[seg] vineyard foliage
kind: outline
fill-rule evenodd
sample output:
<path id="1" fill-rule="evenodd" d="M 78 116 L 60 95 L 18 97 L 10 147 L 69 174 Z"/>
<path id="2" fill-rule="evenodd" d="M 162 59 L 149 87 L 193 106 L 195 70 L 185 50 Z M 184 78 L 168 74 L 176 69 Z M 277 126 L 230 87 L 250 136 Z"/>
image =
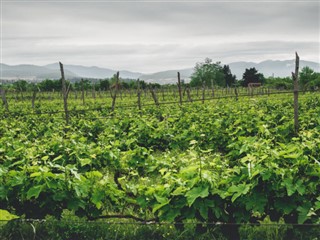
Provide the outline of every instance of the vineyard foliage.
<path id="1" fill-rule="evenodd" d="M 68 209 L 77 215 L 91 219 L 118 215 L 129 216 L 139 221 L 151 221 L 182 222 L 188 220 L 235 223 L 255 222 L 268 216 L 273 222 L 283 218 L 286 223 L 320 223 L 320 97 L 315 94 L 305 94 L 300 99 L 300 130 L 298 134 L 294 134 L 292 95 L 279 99 L 272 97 L 242 98 L 238 102 L 234 99 L 177 105 L 151 106 L 143 108 L 142 112 L 132 109 L 119 109 L 112 113 L 101 105 L 94 111 L 78 111 L 71 114 L 70 126 L 66 126 L 62 113 L 53 115 L 48 114 L 38 115 L 32 114 L 13 117 L 2 115 L 0 127 L 0 207 L 15 215 L 30 218 L 44 218 L 47 214 L 60 218 L 63 210 Z M 53 101 L 44 102 L 33 111 L 56 110 L 59 103 Z M 26 113 L 27 103 L 21 103 L 15 105 L 15 112 Z M 70 109 L 79 109 L 83 107 L 75 101 L 70 103 Z"/>

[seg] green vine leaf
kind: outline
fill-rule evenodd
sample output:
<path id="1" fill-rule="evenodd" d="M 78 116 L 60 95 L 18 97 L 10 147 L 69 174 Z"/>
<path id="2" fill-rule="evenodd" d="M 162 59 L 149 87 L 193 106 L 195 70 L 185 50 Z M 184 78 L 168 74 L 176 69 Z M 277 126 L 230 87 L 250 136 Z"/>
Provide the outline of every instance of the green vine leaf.
<path id="1" fill-rule="evenodd" d="M 27 193 L 27 199 L 31 199 L 33 197 L 37 199 L 43 188 L 43 185 L 39 185 L 35 186 L 29 189 Z"/>
<path id="2" fill-rule="evenodd" d="M 200 197 L 200 198 L 204 198 L 208 196 L 209 194 L 209 187 L 207 185 L 203 184 L 200 185 L 200 186 L 192 188 L 191 190 L 186 193 L 187 202 L 189 207 L 193 204 L 196 199 Z"/>

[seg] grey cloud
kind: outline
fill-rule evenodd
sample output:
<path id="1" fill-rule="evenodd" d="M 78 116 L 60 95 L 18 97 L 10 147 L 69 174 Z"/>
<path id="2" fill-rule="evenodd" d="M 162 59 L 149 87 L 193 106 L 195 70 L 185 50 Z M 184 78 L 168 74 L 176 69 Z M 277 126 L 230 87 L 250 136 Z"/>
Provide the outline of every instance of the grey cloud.
<path id="1" fill-rule="evenodd" d="M 3 17 L 2 30 L 3 62 L 21 63 L 28 61 L 47 63 L 58 58 L 67 59 L 70 63 L 77 62 L 86 65 L 97 65 L 107 67 L 111 64 L 119 68 L 129 68 L 140 71 L 144 69 L 159 68 L 165 69 L 169 67 L 190 67 L 197 61 L 203 60 L 207 56 L 212 56 L 222 61 L 230 61 L 245 58 L 249 61 L 254 61 L 264 56 L 275 59 L 289 55 L 298 50 L 306 54 L 312 60 L 316 60 L 320 54 L 319 49 L 319 2 L 279 2 L 275 3 L 261 2 L 188 2 L 153 2 L 143 3 L 138 1 L 126 2 L 63 2 L 58 1 L 52 2 L 38 1 L 37 2 L 3 2 Z"/>

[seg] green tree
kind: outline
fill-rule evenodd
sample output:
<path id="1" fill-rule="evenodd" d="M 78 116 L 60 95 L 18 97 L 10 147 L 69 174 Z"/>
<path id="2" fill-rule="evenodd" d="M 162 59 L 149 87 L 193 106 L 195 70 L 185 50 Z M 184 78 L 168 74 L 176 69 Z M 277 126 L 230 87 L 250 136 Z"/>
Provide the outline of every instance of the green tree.
<path id="1" fill-rule="evenodd" d="M 262 73 L 258 73 L 258 71 L 253 67 L 254 68 L 246 69 L 243 75 L 243 81 L 242 83 L 244 87 L 247 87 L 249 83 L 259 83 L 263 84 L 265 80 L 265 79 Z"/>
<path id="2" fill-rule="evenodd" d="M 38 88 L 39 87 L 41 91 L 50 91 L 54 90 L 57 91 L 61 91 L 62 89 L 62 80 L 54 80 L 46 79 L 38 84 Z M 70 84 L 70 82 L 68 81 L 66 81 L 66 85 L 69 86 Z"/>
<path id="3" fill-rule="evenodd" d="M 234 75 L 232 75 L 229 65 L 224 65 L 222 69 L 223 74 L 224 72 L 225 81 L 225 85 L 226 87 L 230 87 L 234 85 L 236 82 L 236 76 Z"/>
<path id="4" fill-rule="evenodd" d="M 265 86 L 278 89 L 278 90 L 282 90 L 283 89 L 288 90 L 293 88 L 293 83 L 292 78 L 288 77 L 283 78 L 279 77 L 269 77 L 265 79 Z"/>
<path id="5" fill-rule="evenodd" d="M 17 91 L 21 91 L 22 92 L 27 91 L 28 85 L 29 85 L 27 81 L 23 80 L 19 80 L 13 83 L 14 90 L 15 88 Z"/>
<path id="6" fill-rule="evenodd" d="M 194 69 L 194 72 L 191 77 L 190 86 L 202 86 L 203 82 L 206 86 L 218 85 L 219 86 L 224 86 L 225 81 L 224 76 L 220 62 L 213 63 L 211 59 L 210 58 L 206 58 L 204 62 L 197 63 Z"/>
<path id="7" fill-rule="evenodd" d="M 320 74 L 316 72 L 312 69 L 309 67 L 307 66 L 302 68 L 299 74 L 299 81 L 300 87 L 304 90 L 311 89 L 315 89 L 320 87 Z"/>
<path id="8" fill-rule="evenodd" d="M 110 84 L 109 79 L 103 79 L 105 80 L 100 80 L 99 86 L 100 84 L 100 89 L 107 90 L 110 88 Z"/>
<path id="9" fill-rule="evenodd" d="M 76 90 L 82 90 L 82 87 L 85 91 L 86 90 L 92 89 L 92 82 L 91 84 L 90 80 L 86 79 L 81 79 L 81 81 L 75 82 L 74 86 Z"/>

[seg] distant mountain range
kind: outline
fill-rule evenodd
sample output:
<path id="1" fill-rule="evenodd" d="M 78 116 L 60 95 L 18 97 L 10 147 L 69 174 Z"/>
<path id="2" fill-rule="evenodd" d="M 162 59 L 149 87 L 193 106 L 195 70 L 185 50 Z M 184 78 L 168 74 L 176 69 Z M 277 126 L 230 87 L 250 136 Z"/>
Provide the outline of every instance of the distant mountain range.
<path id="1" fill-rule="evenodd" d="M 46 79 L 58 79 L 61 77 L 59 63 L 53 63 L 44 66 L 28 65 L 16 65 L 12 66 L 4 64 L 1 64 L 2 68 L 2 73 L 1 75 L 3 79 L 12 80 L 23 79 L 36 81 Z M 92 78 L 99 79 L 103 79 L 112 77 L 117 71 L 106 68 L 81 66 L 82 65 L 64 65 L 65 78 L 69 79 Z M 125 71 L 120 71 L 120 76 L 123 78 L 135 79 L 142 75 L 142 73 L 137 73 L 124 70 Z"/>
<path id="2" fill-rule="evenodd" d="M 33 81 L 40 81 L 46 79 L 59 79 L 60 77 L 59 63 L 54 63 L 43 66 L 29 65 L 24 64 L 12 66 L 0 63 L 2 68 L 1 75 L 3 80 L 14 80 L 23 79 Z M 229 64 L 232 74 L 236 75 L 237 79 L 241 79 L 245 69 L 254 67 L 266 77 L 272 76 L 277 77 L 282 77 L 291 76 L 291 72 L 293 72 L 295 64 L 294 60 L 276 61 L 269 60 L 258 63 L 250 62 L 234 62 Z M 170 70 L 158 72 L 151 74 L 145 74 L 137 72 L 125 71 L 127 70 L 120 71 L 120 77 L 124 79 L 136 79 L 138 78 L 147 82 L 159 83 L 163 84 L 170 83 L 175 83 L 177 80 L 177 73 L 179 70 L 181 79 L 183 79 L 188 83 L 193 72 L 193 68 Z M 106 68 L 81 66 L 82 65 L 64 65 L 65 74 L 65 78 L 74 80 L 82 78 L 100 79 L 111 78 L 116 72 L 116 70 Z M 315 62 L 306 61 L 300 60 L 300 69 L 306 66 L 308 66 L 317 72 L 320 72 L 320 64 Z"/>
<path id="3" fill-rule="evenodd" d="M 249 62 L 236 62 L 228 64 L 233 74 L 237 76 L 237 79 L 242 79 L 242 76 L 246 68 L 250 68 L 254 67 L 259 71 L 257 72 L 263 73 L 265 77 L 271 77 L 269 76 L 280 77 L 287 77 L 287 76 L 291 77 L 291 72 L 294 72 L 295 68 L 295 60 L 286 60 L 282 61 L 276 60 L 268 60 L 259 63 Z M 320 64 L 315 62 L 300 60 L 299 64 L 300 71 L 303 67 L 308 66 L 317 72 L 320 72 Z"/>

